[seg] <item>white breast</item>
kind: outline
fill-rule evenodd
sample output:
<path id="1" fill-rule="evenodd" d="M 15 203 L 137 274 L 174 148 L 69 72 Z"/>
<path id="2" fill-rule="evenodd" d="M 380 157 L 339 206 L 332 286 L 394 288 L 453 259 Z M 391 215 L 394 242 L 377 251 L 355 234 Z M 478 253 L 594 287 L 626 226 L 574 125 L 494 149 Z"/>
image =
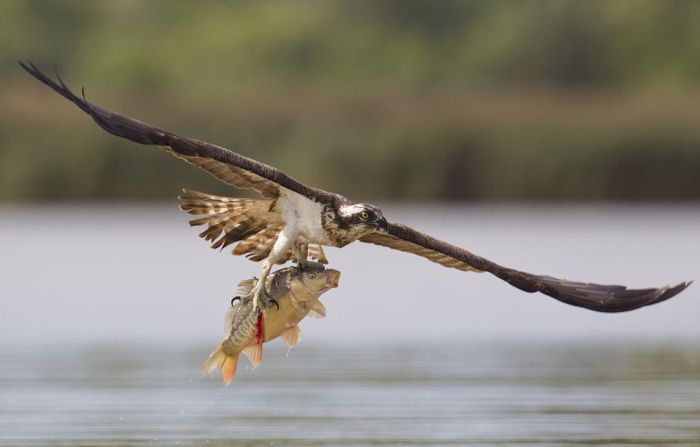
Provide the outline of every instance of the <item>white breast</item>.
<path id="1" fill-rule="evenodd" d="M 329 242 L 323 229 L 321 217 L 323 209 L 323 205 L 289 190 L 281 188 L 281 193 L 277 201 L 276 205 L 279 209 L 283 219 L 289 227 L 294 229 L 293 233 L 299 236 L 303 236 L 309 243 L 328 244 Z"/>

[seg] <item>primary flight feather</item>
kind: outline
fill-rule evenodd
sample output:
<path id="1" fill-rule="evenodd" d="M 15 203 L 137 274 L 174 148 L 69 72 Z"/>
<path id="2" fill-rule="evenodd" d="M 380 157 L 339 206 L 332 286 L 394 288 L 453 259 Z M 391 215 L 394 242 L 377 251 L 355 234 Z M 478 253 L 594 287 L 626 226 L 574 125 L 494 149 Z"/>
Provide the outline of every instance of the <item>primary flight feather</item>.
<path id="1" fill-rule="evenodd" d="M 173 155 L 205 170 L 230 186 L 257 191 L 264 198 L 258 200 L 223 197 L 187 190 L 180 197 L 180 208 L 192 214 L 203 216 L 191 221 L 191 225 L 202 225 L 208 227 L 199 235 L 210 242 L 215 249 L 237 243 L 232 254 L 245 255 L 253 261 L 263 261 L 259 284 L 263 284 L 274 263 L 284 263 L 291 259 L 303 264 L 309 256 L 323 262 L 327 262 L 321 246 L 342 247 L 357 240 L 415 254 L 441 265 L 465 271 L 488 272 L 526 292 L 540 292 L 568 304 L 602 312 L 622 312 L 661 302 L 674 296 L 689 286 L 691 282 L 684 282 L 672 287 L 631 289 L 618 285 L 603 285 L 572 281 L 510 269 L 399 223 L 387 221 L 378 207 L 366 204 L 354 204 L 343 196 L 305 185 L 277 169 L 222 147 L 167 131 L 98 106 L 74 94 L 59 77 L 54 81 L 30 63 L 19 63 L 30 74 L 72 102 L 91 116 L 98 125 L 108 132 L 141 144 L 157 145 Z M 263 298 L 260 286 L 254 290 L 254 303 Z"/>

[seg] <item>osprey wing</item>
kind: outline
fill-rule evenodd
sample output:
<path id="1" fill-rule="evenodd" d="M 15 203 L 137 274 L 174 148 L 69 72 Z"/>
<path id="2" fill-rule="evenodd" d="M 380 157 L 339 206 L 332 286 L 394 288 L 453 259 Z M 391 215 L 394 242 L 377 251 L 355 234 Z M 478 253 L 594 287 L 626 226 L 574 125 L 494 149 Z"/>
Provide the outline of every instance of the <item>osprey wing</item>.
<path id="1" fill-rule="evenodd" d="M 205 170 L 227 184 L 239 188 L 256 190 L 265 197 L 274 198 L 280 194 L 280 188 L 285 188 L 317 202 L 329 203 L 338 200 L 338 196 L 322 190 L 308 186 L 294 179 L 277 169 L 219 146 L 195 139 L 181 136 L 120 114 L 88 102 L 84 96 L 79 97 L 72 92 L 57 75 L 58 81 L 51 79 L 32 64 L 20 62 L 21 66 L 30 74 L 72 102 L 85 112 L 89 114 L 98 125 L 108 132 L 141 144 L 160 146 L 173 155 Z"/>
<path id="2" fill-rule="evenodd" d="M 537 275 L 504 267 L 461 248 L 435 238 L 407 226 L 390 222 L 386 233 L 372 233 L 360 239 L 364 242 L 371 243 L 418 255 L 444 266 L 466 271 L 489 272 L 519 289 L 530 293 L 539 292 L 571 305 L 577 306 L 600 312 L 622 312 L 661 302 L 674 296 L 689 286 L 692 282 L 685 282 L 672 287 L 640 289 L 629 289 L 620 285 L 603 285 L 565 280 L 545 275 Z"/>

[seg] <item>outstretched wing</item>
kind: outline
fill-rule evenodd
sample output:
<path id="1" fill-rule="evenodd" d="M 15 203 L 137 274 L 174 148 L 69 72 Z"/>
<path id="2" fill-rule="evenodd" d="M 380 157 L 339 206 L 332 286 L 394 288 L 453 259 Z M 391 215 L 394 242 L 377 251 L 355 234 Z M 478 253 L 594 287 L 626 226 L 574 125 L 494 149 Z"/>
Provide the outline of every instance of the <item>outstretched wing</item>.
<path id="1" fill-rule="evenodd" d="M 91 116 L 98 125 L 108 132 L 135 142 L 148 145 L 158 145 L 175 156 L 203 169 L 229 185 L 239 188 L 256 190 L 265 197 L 274 198 L 280 194 L 280 188 L 285 188 L 312 200 L 323 203 L 332 203 L 342 198 L 334 194 L 308 186 L 292 178 L 275 168 L 241 155 L 222 147 L 198 140 L 181 136 L 122 115 L 88 102 L 85 98 L 76 96 L 57 75 L 58 81 L 51 79 L 32 64 L 19 63 L 27 72 L 72 102 Z"/>
<path id="2" fill-rule="evenodd" d="M 622 312 L 661 302 L 674 296 L 689 286 L 692 282 L 687 282 L 671 287 L 640 289 L 629 289 L 620 285 L 603 285 L 565 280 L 543 275 L 538 275 L 507 268 L 458 247 L 432 237 L 402 224 L 389 223 L 386 233 L 372 233 L 360 239 L 364 242 L 385 246 L 393 249 L 416 254 L 444 266 L 466 271 L 488 272 L 516 287 L 529 293 L 540 292 L 568 304 L 602 312 Z"/>

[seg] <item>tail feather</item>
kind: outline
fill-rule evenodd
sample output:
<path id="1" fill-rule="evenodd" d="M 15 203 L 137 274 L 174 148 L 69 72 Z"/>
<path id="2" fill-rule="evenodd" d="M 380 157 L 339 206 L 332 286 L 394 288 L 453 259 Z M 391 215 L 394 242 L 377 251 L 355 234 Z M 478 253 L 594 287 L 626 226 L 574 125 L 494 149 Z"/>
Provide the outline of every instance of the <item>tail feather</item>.
<path id="1" fill-rule="evenodd" d="M 226 385 L 230 384 L 236 374 L 237 364 L 239 356 L 239 353 L 232 355 L 226 353 L 223 348 L 223 341 L 215 351 L 211 353 L 209 357 L 202 367 L 204 374 L 208 374 L 218 369 L 221 369 L 223 380 Z"/>
<path id="2" fill-rule="evenodd" d="M 274 202 L 270 200 L 243 199 L 218 196 L 187 189 L 183 189 L 183 194 L 179 197 L 180 209 L 188 213 L 202 217 L 190 221 L 191 226 L 207 225 L 207 229 L 198 235 L 211 243 L 212 248 L 222 249 L 231 244 L 251 238 L 273 226 L 281 229 L 279 218 L 276 213 L 270 211 Z M 238 250 L 234 254 L 243 254 L 247 252 Z M 278 233 L 274 233 L 275 240 Z"/>
<path id="3" fill-rule="evenodd" d="M 253 259 L 258 260 L 264 259 L 271 250 L 279 234 L 283 228 L 283 224 L 278 225 L 271 225 L 247 237 L 240 242 L 234 250 L 232 254 L 239 255 L 248 253 L 249 258 L 257 257 L 260 259 Z"/>
<path id="4" fill-rule="evenodd" d="M 218 196 L 183 188 L 183 193 L 179 198 L 181 210 L 200 217 L 189 221 L 191 226 L 208 226 L 198 236 L 211 243 L 211 247 L 215 249 L 223 249 L 234 243 L 238 243 L 231 253 L 235 255 L 244 255 L 255 262 L 267 258 L 285 224 L 274 210 L 274 200 L 267 200 L 243 199 Z M 329 263 L 321 246 L 317 244 L 304 244 L 302 252 L 324 264 Z M 293 257 L 292 250 L 291 249 L 277 258 L 276 263 L 283 264 Z"/>

